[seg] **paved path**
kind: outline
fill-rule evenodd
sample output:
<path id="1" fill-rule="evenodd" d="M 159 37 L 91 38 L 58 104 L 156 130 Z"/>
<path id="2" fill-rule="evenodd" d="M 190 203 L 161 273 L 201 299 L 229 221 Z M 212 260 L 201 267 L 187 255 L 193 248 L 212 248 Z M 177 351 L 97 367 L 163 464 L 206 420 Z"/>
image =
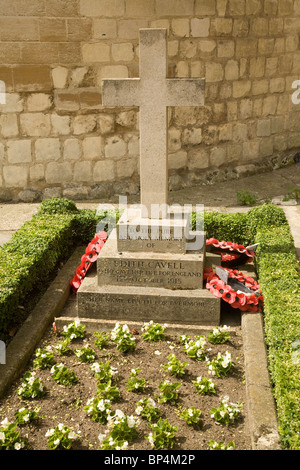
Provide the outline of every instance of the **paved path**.
<path id="1" fill-rule="evenodd" d="M 238 204 L 237 197 L 237 192 L 245 189 L 258 197 L 260 201 L 271 200 L 288 194 L 292 188 L 300 188 L 300 164 L 296 164 L 275 171 L 264 173 L 243 178 L 237 180 L 224 182 L 213 185 L 200 185 L 183 189 L 178 191 L 169 192 L 169 204 L 191 204 L 195 207 L 198 204 L 204 204 L 206 210 L 214 210 L 222 212 L 226 212 L 245 211 L 249 210 L 249 206 L 243 206 Z M 14 204 L 6 204 L 2 203 L 0 206 L 0 247 L 9 240 L 13 233 L 21 227 L 24 222 L 31 219 L 38 209 L 39 204 L 28 204 L 24 203 Z M 300 204 L 296 206 L 292 205 L 282 205 L 282 206 L 291 225 L 291 229 L 295 242 L 299 258 L 300 256 Z M 108 200 L 90 201 L 82 201 L 77 203 L 77 208 L 96 208 L 101 204 L 110 203 L 118 206 L 119 200 L 118 196 Z M 139 196 L 131 196 L 128 199 L 128 204 L 139 203 Z M 284 204 L 293 204 L 293 201 L 288 201 Z"/>

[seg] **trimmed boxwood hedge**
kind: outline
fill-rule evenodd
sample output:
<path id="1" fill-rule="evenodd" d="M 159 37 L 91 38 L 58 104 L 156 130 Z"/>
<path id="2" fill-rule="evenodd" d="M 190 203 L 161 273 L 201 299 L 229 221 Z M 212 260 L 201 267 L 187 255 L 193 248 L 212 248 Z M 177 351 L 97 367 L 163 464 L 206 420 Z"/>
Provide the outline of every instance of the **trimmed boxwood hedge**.
<path id="1" fill-rule="evenodd" d="M 300 339 L 300 273 L 292 237 L 283 210 L 271 204 L 265 204 L 249 210 L 247 213 L 221 213 L 213 212 L 204 214 L 204 227 L 208 238 L 213 237 L 220 240 L 231 241 L 245 245 L 259 243 L 255 262 L 260 284 L 264 297 L 264 324 L 270 376 L 277 408 L 280 435 L 285 449 L 300 450 L 300 366 L 294 362 L 292 343 Z M 39 212 L 14 235 L 10 242 L 0 248 L 0 339 L 5 334 L 10 323 L 15 320 L 20 303 L 36 289 L 37 284 L 42 283 L 60 260 L 70 254 L 77 244 L 86 244 L 94 237 L 96 225 L 103 220 L 111 222 L 108 227 L 97 225 L 102 229 L 112 229 L 120 214 L 113 211 L 104 212 L 100 214 L 93 210 L 78 210 L 75 204 L 64 199 L 53 199 L 41 203 Z M 192 217 L 192 223 L 195 228 L 198 215 L 194 213 Z"/>

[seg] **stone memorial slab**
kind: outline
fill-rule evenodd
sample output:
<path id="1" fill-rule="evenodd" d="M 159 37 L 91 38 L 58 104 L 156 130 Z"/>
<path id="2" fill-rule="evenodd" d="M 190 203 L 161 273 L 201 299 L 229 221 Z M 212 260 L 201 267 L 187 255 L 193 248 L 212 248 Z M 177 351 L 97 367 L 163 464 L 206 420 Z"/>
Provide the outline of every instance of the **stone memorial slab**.
<path id="1" fill-rule="evenodd" d="M 78 318 L 108 319 L 134 321 L 143 321 L 147 322 L 151 320 L 162 323 L 190 324 L 201 325 L 217 325 L 220 321 L 220 300 L 212 295 L 208 290 L 204 289 L 181 290 L 179 289 L 174 290 L 157 287 L 110 285 L 99 286 L 97 280 L 97 276 L 87 276 L 80 288 L 80 295 L 78 298 Z"/>
<path id="2" fill-rule="evenodd" d="M 172 253 L 166 253 L 140 252 L 136 253 L 130 252 L 119 252 L 117 249 L 117 242 L 116 237 L 110 236 L 100 253 L 97 264 L 98 276 L 98 285 L 120 285 L 124 286 L 129 285 L 138 286 L 161 287 L 172 289 L 196 289 L 203 288 L 203 270 L 204 258 L 203 254 L 186 254 L 182 256 Z"/>

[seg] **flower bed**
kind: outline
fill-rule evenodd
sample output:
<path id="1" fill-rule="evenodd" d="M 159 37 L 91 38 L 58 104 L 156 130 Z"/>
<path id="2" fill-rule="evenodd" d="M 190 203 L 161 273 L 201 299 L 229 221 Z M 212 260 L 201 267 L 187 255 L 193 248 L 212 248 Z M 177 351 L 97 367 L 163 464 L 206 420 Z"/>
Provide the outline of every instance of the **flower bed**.
<path id="1" fill-rule="evenodd" d="M 22 376 L 14 385 L 8 396 L 0 401 L 0 447 L 29 448 L 36 450 L 63 448 L 111 450 L 115 449 L 148 450 L 170 449 L 179 450 L 203 450 L 222 447 L 230 449 L 251 449 L 245 402 L 245 391 L 242 348 L 240 337 L 228 329 L 216 328 L 208 336 L 195 337 L 169 336 L 167 326 L 150 323 L 144 325 L 144 329 L 131 331 L 125 326 L 116 325 L 114 329 L 106 333 L 86 334 L 82 325 L 72 324 L 59 333 L 50 330 L 38 346 L 25 374 L 26 387 Z M 16 414 L 22 408 L 27 422 L 16 423 Z M 80 349 L 90 354 L 77 354 Z M 30 389 L 34 395 L 30 399 Z M 62 352 L 61 343 L 65 346 Z"/>

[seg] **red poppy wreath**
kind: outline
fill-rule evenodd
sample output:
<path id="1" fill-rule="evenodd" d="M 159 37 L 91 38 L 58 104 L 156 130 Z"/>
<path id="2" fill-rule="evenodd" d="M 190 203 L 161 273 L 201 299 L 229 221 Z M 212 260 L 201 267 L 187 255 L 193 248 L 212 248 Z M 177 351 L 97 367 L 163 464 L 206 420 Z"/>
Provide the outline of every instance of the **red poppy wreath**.
<path id="1" fill-rule="evenodd" d="M 96 261 L 99 254 L 104 244 L 107 239 L 107 232 L 100 232 L 95 235 L 93 240 L 89 243 L 86 249 L 84 254 L 81 259 L 81 264 L 77 267 L 75 276 L 73 278 L 70 283 L 71 288 L 74 293 L 76 293 L 84 279 L 91 265 Z"/>
<path id="2" fill-rule="evenodd" d="M 253 259 L 258 244 L 247 247 L 243 246 L 243 245 L 228 241 L 220 241 L 214 238 L 209 238 L 211 239 L 206 240 L 207 251 L 221 254 L 222 266 L 231 267 L 235 267 L 239 265 L 250 263 Z"/>
<path id="3" fill-rule="evenodd" d="M 222 267 L 223 270 L 227 271 L 228 280 L 226 284 L 211 268 L 206 268 L 204 271 L 204 280 L 206 280 L 206 287 L 212 294 L 226 302 L 234 308 L 240 309 L 241 311 L 256 312 L 261 312 L 263 305 L 263 296 L 262 296 L 259 284 L 252 278 L 236 270 L 232 270 Z"/>

